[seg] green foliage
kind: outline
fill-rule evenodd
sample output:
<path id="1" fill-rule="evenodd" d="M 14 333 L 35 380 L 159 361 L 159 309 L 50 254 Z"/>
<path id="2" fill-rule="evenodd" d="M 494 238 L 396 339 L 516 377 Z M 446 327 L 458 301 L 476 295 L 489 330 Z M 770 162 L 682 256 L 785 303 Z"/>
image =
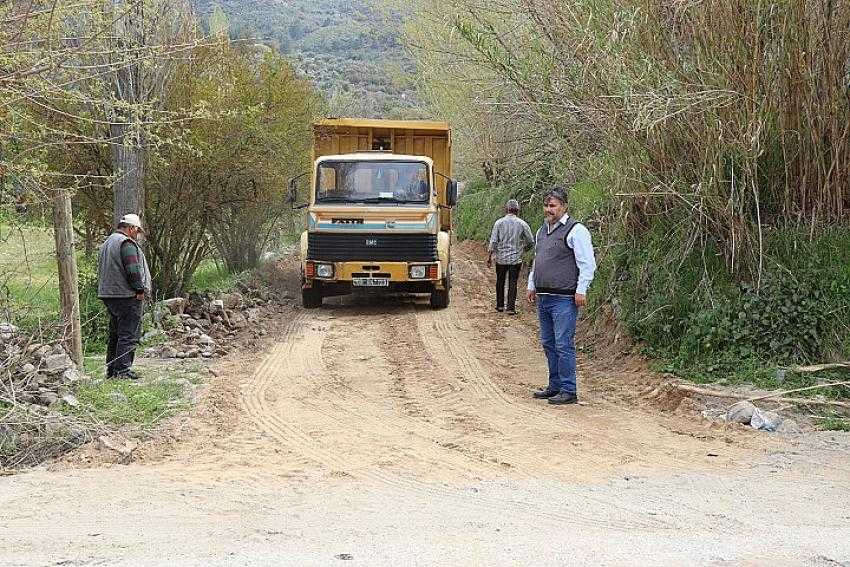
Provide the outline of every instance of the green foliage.
<path id="1" fill-rule="evenodd" d="M 189 386 L 202 383 L 206 371 L 204 364 L 185 362 L 171 366 L 146 365 L 135 370 L 144 378 L 139 382 L 120 380 L 104 379 L 105 367 L 103 356 L 86 356 L 84 362 L 86 373 L 97 378 L 89 382 L 83 382 L 77 387 L 75 394 L 81 404 L 77 407 L 61 406 L 64 412 L 110 424 L 115 427 L 130 426 L 150 427 L 160 420 L 187 408 L 189 404 Z"/>
<path id="2" fill-rule="evenodd" d="M 830 315 L 822 309 L 824 296 L 819 289 L 812 290 L 809 286 L 793 280 L 780 281 L 772 277 L 757 290 L 751 283 L 740 286 L 737 297 L 728 298 L 713 311 L 695 313 L 690 317 L 685 332 L 686 339 L 683 347 L 701 355 L 722 351 L 730 351 L 742 357 L 755 356 L 768 359 L 791 360 L 803 360 L 820 355 L 821 340 Z"/>
<path id="3" fill-rule="evenodd" d="M 656 231 L 637 248 L 623 244 L 612 259 L 616 267 L 613 284 L 620 299 L 621 318 L 635 336 L 646 342 L 652 351 L 670 361 L 668 370 L 680 372 L 701 381 L 725 380 L 735 382 L 743 380 L 774 385 L 772 366 L 830 359 L 849 356 L 846 337 L 850 329 L 850 280 L 844 247 L 850 245 L 850 231 L 835 229 L 816 241 L 807 241 L 802 234 L 791 231 L 778 231 L 766 240 L 766 269 L 760 285 L 735 283 L 711 243 L 691 252 L 682 262 L 670 263 L 671 249 L 685 244 L 674 234 Z"/>
<path id="4" fill-rule="evenodd" d="M 831 417 L 824 417 L 817 420 L 818 429 L 829 431 L 835 431 L 850 432 L 850 419 L 846 418 L 829 416 Z"/>
<path id="5" fill-rule="evenodd" d="M 461 161 L 471 168 L 481 167 L 500 180 L 534 171 L 570 181 L 586 178 L 617 195 L 619 218 L 606 219 L 629 228 L 638 237 L 656 222 L 668 227 L 681 222 L 691 241 L 675 261 L 684 261 L 693 246 L 711 240 L 736 280 L 761 278 L 763 232 L 772 226 L 807 226 L 815 234 L 825 225 L 846 220 L 848 172 L 850 168 L 850 108 L 846 103 L 847 42 L 841 32 L 850 26 L 850 5 L 806 0 L 801 2 L 730 0 L 685 3 L 673 10 L 662 0 L 629 2 L 589 0 L 540 2 L 492 1 L 486 11 L 470 0 L 423 0 L 408 34 L 431 103 L 455 124 Z M 828 38 L 814 45 L 805 43 L 812 37 Z M 799 60 L 800 46 L 811 58 Z"/>
<path id="6" fill-rule="evenodd" d="M 491 188 L 486 183 L 478 181 L 467 183 L 464 193 L 459 200 L 454 216 L 457 239 L 488 240 L 494 222 L 504 214 L 504 206 L 507 200 L 514 196 L 512 188 Z"/>
<path id="7" fill-rule="evenodd" d="M 373 0 L 293 0 L 286 3 L 286 9 L 281 9 L 281 4 L 267 1 L 251 2 L 244 0 L 198 0 L 194 3 L 203 19 L 220 10 L 228 17 L 231 38 L 261 43 L 290 56 L 301 73 L 329 98 L 346 104 L 338 107 L 335 103 L 330 110 L 332 114 L 374 117 L 415 117 L 417 103 L 411 79 L 415 69 L 399 40 L 402 16 L 398 10 L 387 10 L 384 2 Z"/>
<path id="8" fill-rule="evenodd" d="M 83 351 L 86 353 L 105 352 L 108 337 L 109 315 L 104 303 L 98 298 L 97 291 L 98 285 L 97 262 L 95 257 L 80 256 L 78 260 L 80 307 L 80 314 L 83 342 Z"/>
<path id="9" fill-rule="evenodd" d="M 233 289 L 240 280 L 246 273 L 232 273 L 223 266 L 211 260 L 206 260 L 200 264 L 198 268 L 194 273 L 186 291 L 201 293 L 208 292 L 221 292 Z"/>
<path id="10" fill-rule="evenodd" d="M 277 53 L 234 44 L 206 50 L 179 68 L 178 79 L 169 93 L 168 106 L 176 111 L 182 107 L 203 108 L 203 115 L 173 127 L 183 143 L 162 149 L 148 168 L 148 199 L 146 213 L 149 224 L 150 264 L 158 289 L 165 297 L 181 293 L 202 261 L 214 250 L 230 271 L 237 273 L 256 266 L 263 251 L 292 213 L 284 197 L 288 179 L 308 169 L 311 140 L 310 124 L 320 108 L 320 100 L 311 86 L 297 75 L 288 61 Z"/>
<path id="11" fill-rule="evenodd" d="M 222 7 L 215 5 L 208 19 L 208 27 L 211 36 L 216 37 L 224 36 L 225 38 L 229 37 L 230 31 L 230 25 L 228 17 L 221 8 Z"/>
<path id="12" fill-rule="evenodd" d="M 455 228 L 459 239 L 487 240 L 494 222 L 505 213 L 504 206 L 509 199 L 516 199 L 521 205 L 520 217 L 526 221 L 534 231 L 543 224 L 543 212 L 541 194 L 550 188 L 533 179 L 524 181 L 516 180 L 492 187 L 484 179 L 476 179 L 467 183 L 455 211 Z M 570 203 L 568 208 L 571 215 L 586 222 L 605 206 L 606 195 L 599 185 L 588 182 L 581 182 L 567 188 Z"/>
<path id="13" fill-rule="evenodd" d="M 129 425 L 149 427 L 161 419 L 189 407 L 185 391 L 186 383 L 180 380 L 180 374 L 157 372 L 160 376 L 156 380 L 148 382 L 135 382 L 119 380 L 97 380 L 85 383 L 78 387 L 75 393 L 81 405 L 75 408 L 64 408 L 68 413 L 84 416 L 94 416 L 100 421 L 115 426 Z M 143 370 L 148 374 L 152 371 Z"/>
<path id="14" fill-rule="evenodd" d="M 57 268 L 52 230 L 28 224 L 13 229 L 9 226 L 0 227 L 0 238 L 5 233 L 7 237 L 0 248 L 0 266 L 2 273 L 3 296 L 0 300 L 0 305 L 4 300 L 11 308 L 15 315 L 15 324 L 31 331 L 51 325 L 57 321 L 60 312 Z M 96 258 L 78 254 L 77 259 L 80 306 L 84 350 L 98 352 L 104 348 L 108 326 L 108 318 L 103 304 L 97 297 L 97 271 Z"/>

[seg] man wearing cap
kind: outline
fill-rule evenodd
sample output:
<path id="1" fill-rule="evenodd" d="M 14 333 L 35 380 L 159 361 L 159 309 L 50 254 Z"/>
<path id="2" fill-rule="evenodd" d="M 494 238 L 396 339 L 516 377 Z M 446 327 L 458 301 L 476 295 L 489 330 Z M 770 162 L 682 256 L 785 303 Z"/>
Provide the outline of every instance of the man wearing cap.
<path id="1" fill-rule="evenodd" d="M 567 211 L 566 191 L 557 187 L 544 198 L 545 221 L 536 234 L 535 259 L 529 274 L 527 291 L 528 301 L 537 304 L 541 342 L 548 362 L 548 386 L 533 393 L 534 398 L 548 399 L 549 404 L 571 404 L 577 402 L 575 333 L 578 310 L 586 305 L 586 294 L 595 272 L 596 266 L 590 233 L 585 226 L 570 217 Z"/>
<path id="2" fill-rule="evenodd" d="M 139 379 L 131 369 L 134 358 L 134 353 L 139 337 L 143 300 L 151 293 L 151 279 L 149 269 L 143 252 L 137 241 L 139 234 L 143 232 L 141 222 L 137 214 L 127 214 L 119 222 L 115 231 L 106 240 L 100 249 L 98 264 L 98 296 L 105 304 L 110 316 L 107 352 L 107 378 Z"/>
<path id="3" fill-rule="evenodd" d="M 529 226 L 526 222 L 517 216 L 519 212 L 519 203 L 514 199 L 510 199 L 506 204 L 505 208 L 506 214 L 495 222 L 488 245 L 487 267 L 491 268 L 495 259 L 496 267 L 496 310 L 500 312 L 505 311 L 505 283 L 507 275 L 508 283 L 507 313 L 516 314 L 517 281 L 522 264 L 522 253 L 534 246 L 534 239 Z"/>

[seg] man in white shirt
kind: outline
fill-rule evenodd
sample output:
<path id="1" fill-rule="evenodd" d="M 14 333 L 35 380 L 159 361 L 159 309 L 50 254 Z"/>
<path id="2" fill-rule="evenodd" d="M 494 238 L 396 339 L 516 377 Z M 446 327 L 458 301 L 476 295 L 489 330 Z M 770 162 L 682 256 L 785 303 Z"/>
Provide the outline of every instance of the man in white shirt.
<path id="1" fill-rule="evenodd" d="M 576 355 L 574 340 L 578 310 L 586 305 L 586 294 L 595 272 L 596 266 L 590 234 L 586 227 L 570 217 L 567 211 L 567 201 L 563 190 L 557 187 L 544 198 L 545 221 L 536 234 L 535 258 L 528 280 L 528 299 L 530 303 L 537 303 L 541 342 L 547 358 L 549 377 L 548 387 L 533 392 L 534 398 L 547 399 L 550 404 L 571 404 L 577 402 Z"/>

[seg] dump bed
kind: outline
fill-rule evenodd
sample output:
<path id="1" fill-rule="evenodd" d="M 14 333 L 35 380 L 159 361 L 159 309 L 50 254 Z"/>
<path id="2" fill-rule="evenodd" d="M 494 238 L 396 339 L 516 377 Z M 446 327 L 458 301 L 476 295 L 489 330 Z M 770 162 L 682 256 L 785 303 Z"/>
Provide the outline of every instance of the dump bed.
<path id="1" fill-rule="evenodd" d="M 448 123 L 440 122 L 345 118 L 343 119 L 325 119 L 314 124 L 313 130 L 314 134 L 313 159 L 328 155 L 336 155 L 367 151 L 388 151 L 395 154 L 426 156 L 433 160 L 435 172 L 452 178 L 451 149 L 451 137 Z"/>

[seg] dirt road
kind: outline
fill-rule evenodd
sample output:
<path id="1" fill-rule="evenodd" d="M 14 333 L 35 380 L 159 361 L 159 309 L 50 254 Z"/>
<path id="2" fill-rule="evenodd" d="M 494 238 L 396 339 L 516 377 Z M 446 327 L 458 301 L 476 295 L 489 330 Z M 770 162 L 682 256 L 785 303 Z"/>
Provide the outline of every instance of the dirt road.
<path id="1" fill-rule="evenodd" d="M 790 440 L 703 420 L 692 399 L 649 400 L 642 395 L 660 380 L 639 360 L 620 352 L 609 335 L 582 339 L 580 387 L 585 405 L 555 408 L 529 398 L 530 389 L 544 383 L 546 365 L 537 344 L 534 314 L 528 309 L 517 318 L 491 312 L 490 281 L 469 247 L 460 246 L 452 307 L 432 312 L 425 302 L 402 297 L 378 302 L 362 298 L 333 299 L 317 312 L 294 306 L 282 311 L 274 334 L 260 353 L 245 352 L 222 361 L 194 412 L 170 424 L 159 439 L 140 447 L 132 464 L 83 468 L 64 464 L 0 480 L 0 565 L 346 565 L 785 564 L 850 565 L 849 437 L 839 434 L 810 434 Z"/>

